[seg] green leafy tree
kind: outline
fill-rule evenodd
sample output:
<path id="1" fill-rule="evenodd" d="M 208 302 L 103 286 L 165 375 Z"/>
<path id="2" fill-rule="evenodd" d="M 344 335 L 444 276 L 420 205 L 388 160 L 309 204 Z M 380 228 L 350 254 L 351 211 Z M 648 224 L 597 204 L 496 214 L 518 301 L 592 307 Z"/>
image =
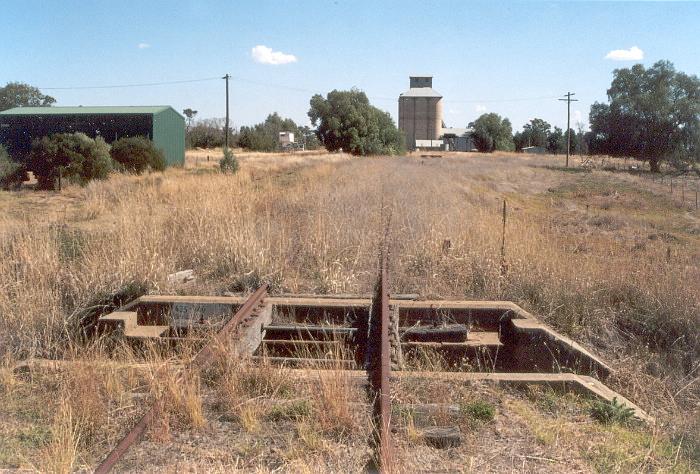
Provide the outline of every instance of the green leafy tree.
<path id="1" fill-rule="evenodd" d="M 313 126 L 317 127 L 316 133 L 318 138 L 328 151 L 344 150 L 356 155 L 391 154 L 399 154 L 404 152 L 404 140 L 389 114 L 372 106 L 364 92 L 357 89 L 353 89 L 349 91 L 341 91 L 335 90 L 327 94 L 326 98 L 318 94 L 313 96 L 310 101 L 310 109 L 308 113 Z"/>
<path id="2" fill-rule="evenodd" d="M 261 151 L 268 152 L 277 150 L 279 147 L 279 133 L 287 131 L 295 134 L 295 139 L 300 136 L 299 128 L 292 119 L 285 119 L 281 117 L 276 112 L 269 115 L 264 122 L 250 127 L 243 126 L 240 130 L 238 137 L 237 143 L 239 147 L 255 151 Z"/>
<path id="3" fill-rule="evenodd" d="M 26 170 L 22 164 L 14 162 L 6 151 L 4 147 L 0 144 L 0 189 L 6 190 L 19 188 L 22 182 L 26 180 L 27 178 Z"/>
<path id="4" fill-rule="evenodd" d="M 42 138 L 33 142 L 31 150 L 27 158 L 27 168 L 33 172 L 37 179 L 39 187 L 43 189 L 54 189 L 59 176 L 70 181 L 84 184 L 93 179 L 106 179 L 112 169 L 112 162 L 109 151 L 109 145 L 100 137 L 93 139 L 82 133 L 64 133 Z"/>
<path id="5" fill-rule="evenodd" d="M 527 146 L 535 146 L 546 147 L 548 142 L 548 138 L 551 132 L 551 125 L 542 119 L 535 118 L 523 127 L 523 138 L 527 140 L 528 144 Z"/>
<path id="6" fill-rule="evenodd" d="M 302 126 L 298 129 L 301 136 L 300 141 L 301 139 L 306 150 L 315 150 L 319 148 L 321 144 L 314 130 L 307 126 Z"/>
<path id="7" fill-rule="evenodd" d="M 514 139 L 516 150 L 520 151 L 523 148 L 531 146 L 546 147 L 548 146 L 548 139 L 551 132 L 551 125 L 542 119 L 535 118 L 523 126 L 523 130 L 514 134 Z"/>
<path id="8" fill-rule="evenodd" d="M 506 118 L 501 118 L 497 113 L 487 113 L 482 115 L 468 126 L 474 130 L 472 134 L 475 145 L 480 152 L 492 152 L 496 150 L 505 151 L 513 151 L 515 147 L 513 140 L 511 122 Z"/>
<path id="9" fill-rule="evenodd" d="M 56 102 L 54 98 L 50 96 L 42 94 L 39 89 L 24 83 L 16 82 L 9 82 L 4 87 L 0 87 L 0 111 L 22 106 L 49 106 Z"/>
<path id="10" fill-rule="evenodd" d="M 652 171 L 658 172 L 663 161 L 668 160 L 674 163 L 697 166 L 700 161 L 700 78 L 677 71 L 671 62 L 659 61 L 647 69 L 641 64 L 613 71 L 613 80 L 607 92 L 609 104 L 595 103 L 591 106 L 589 118 L 592 136 L 590 142 L 591 152 L 609 154 L 615 156 L 628 156 L 648 161 Z"/>
<path id="11" fill-rule="evenodd" d="M 563 132 L 561 128 L 555 126 L 553 131 L 550 132 L 547 138 L 547 149 L 551 154 L 565 153 L 567 146 L 567 135 Z"/>
<path id="12" fill-rule="evenodd" d="M 140 174 L 149 169 L 155 171 L 163 171 L 166 166 L 165 158 L 163 151 L 157 148 L 151 140 L 143 137 L 127 137 L 116 140 L 112 144 L 110 152 L 111 157 L 121 170 L 137 174 Z"/>
<path id="13" fill-rule="evenodd" d="M 192 148 L 192 144 L 190 142 L 190 130 L 194 121 L 195 116 L 196 116 L 198 111 L 188 108 L 182 111 L 182 112 L 187 120 L 187 127 L 185 127 L 185 147 Z"/>
<path id="14" fill-rule="evenodd" d="M 188 108 L 183 110 L 183 114 L 184 114 L 187 120 L 187 130 L 188 132 L 193 123 L 196 115 L 197 115 L 198 111 Z"/>
<path id="15" fill-rule="evenodd" d="M 214 148 L 223 146 L 224 140 L 224 125 L 220 119 L 206 119 L 197 122 L 186 130 L 186 142 L 189 148 Z"/>

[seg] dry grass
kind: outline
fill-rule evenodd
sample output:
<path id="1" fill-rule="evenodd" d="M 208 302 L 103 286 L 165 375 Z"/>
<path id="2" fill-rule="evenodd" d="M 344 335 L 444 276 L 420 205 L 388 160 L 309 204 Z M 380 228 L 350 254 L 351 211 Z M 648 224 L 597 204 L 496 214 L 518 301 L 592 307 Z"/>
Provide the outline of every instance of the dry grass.
<path id="1" fill-rule="evenodd" d="M 67 473 L 72 472 L 77 461 L 79 448 L 80 436 L 80 428 L 74 419 L 71 407 L 66 403 L 62 401 L 51 430 L 51 440 L 44 452 L 42 470 L 53 473 Z"/>
<path id="2" fill-rule="evenodd" d="M 44 192 L 0 193 L 0 356 L 13 360 L 33 356 L 69 356 L 84 350 L 79 330 L 87 309 L 98 307 L 120 291 L 142 287 L 152 292 L 215 294 L 234 288 L 247 290 L 262 281 L 271 282 L 274 291 L 333 293 L 370 293 L 375 276 L 382 207 L 392 209 L 392 291 L 438 297 L 512 300 L 544 318 L 555 327 L 601 352 L 619 370 L 614 381 L 615 388 L 659 415 L 665 432 L 682 440 L 691 452 L 699 446 L 692 420 L 698 418 L 700 335 L 700 216 L 692 207 L 690 190 L 681 204 L 679 194 L 669 195 L 668 184 L 618 171 L 567 172 L 554 168 L 550 157 L 470 154 L 449 156 L 443 159 L 399 158 L 350 159 L 342 156 L 243 157 L 241 173 L 230 177 L 200 167 L 138 177 L 118 176 L 80 188 L 70 187 L 60 195 Z M 87 368 L 83 377 L 55 386 L 69 394 L 85 383 L 103 403 L 128 406 L 118 395 L 134 389 L 133 380 L 99 375 L 93 387 Z M 99 427 L 103 416 L 76 394 L 70 396 L 72 423 L 79 427 L 79 443 L 107 442 Z M 186 413 L 185 425 L 205 426 L 201 387 L 193 380 L 177 411 Z M 345 417 L 342 382 L 322 389 L 333 395 L 313 402 Z M 506 240 L 506 272 L 502 272 L 500 257 L 500 208 L 505 197 L 509 209 Z M 167 273 L 193 268 L 198 280 L 183 287 L 167 283 Z M 0 393 L 18 394 L 27 388 L 4 370 Z M 230 399 L 245 399 L 232 385 Z M 83 403 L 91 421 L 80 421 Z M 80 448 L 88 460 L 91 451 Z"/>

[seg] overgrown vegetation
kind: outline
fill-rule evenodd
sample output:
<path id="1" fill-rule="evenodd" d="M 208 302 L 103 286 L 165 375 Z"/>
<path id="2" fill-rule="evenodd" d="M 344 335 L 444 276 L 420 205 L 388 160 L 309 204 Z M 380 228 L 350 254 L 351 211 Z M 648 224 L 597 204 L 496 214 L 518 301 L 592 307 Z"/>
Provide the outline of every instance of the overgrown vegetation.
<path id="1" fill-rule="evenodd" d="M 313 125 L 317 127 L 316 133 L 319 139 L 328 151 L 342 150 L 355 155 L 388 155 L 401 154 L 405 149 L 404 139 L 401 133 L 397 128 L 389 114 L 371 105 L 365 93 L 357 89 L 346 91 L 333 90 L 327 94 L 326 98 L 317 94 L 312 97 L 308 114 Z"/>
<path id="2" fill-rule="evenodd" d="M 662 161 L 668 160 L 683 168 L 691 166 L 699 173 L 700 153 L 700 78 L 677 71 L 669 61 L 659 61 L 648 69 L 639 63 L 630 68 L 615 69 L 611 87 L 607 90 L 609 104 L 595 102 L 591 107 L 590 115 L 591 131 L 591 152 L 618 156 L 627 156 L 649 161 L 652 172 L 658 172 Z"/>
<path id="3" fill-rule="evenodd" d="M 73 184 L 85 185 L 92 180 L 105 180 L 112 171 L 118 171 L 139 174 L 147 170 L 162 171 L 167 167 L 162 150 L 156 148 L 153 142 L 143 137 L 127 137 L 117 140 L 110 146 L 99 136 L 94 139 L 81 132 L 75 133 L 60 133 L 34 140 L 29 154 L 20 162 L 14 162 L 0 144 L 0 188 L 5 190 L 18 189 L 27 178 L 27 171 L 31 171 L 36 176 L 38 189 L 57 189 L 59 184 Z"/>
<path id="4" fill-rule="evenodd" d="M 223 153 L 224 156 L 220 162 L 219 166 L 222 173 L 235 173 L 238 171 L 239 167 L 238 161 L 230 149 L 225 149 Z"/>
<path id="5" fill-rule="evenodd" d="M 507 151 L 513 151 L 515 147 L 513 140 L 511 123 L 507 118 L 503 118 L 495 113 L 487 113 L 482 115 L 468 126 L 473 129 L 472 136 L 476 147 L 480 152 Z"/>
<path id="6" fill-rule="evenodd" d="M 106 179 L 113 167 L 109 152 L 109 145 L 100 137 L 93 139 L 82 133 L 61 133 L 35 140 L 32 144 L 32 148 L 27 158 L 27 168 L 33 172 L 41 189 L 55 189 L 58 179 L 63 179 L 80 184 L 84 184 L 93 179 Z"/>
<path id="7" fill-rule="evenodd" d="M 615 398 L 610 402 L 597 400 L 592 402 L 591 407 L 591 415 L 600 422 L 606 424 L 616 423 L 621 424 L 628 424 L 634 419 L 634 410 L 620 402 Z"/>
<path id="8" fill-rule="evenodd" d="M 463 403 L 460 407 L 460 412 L 464 414 L 473 420 L 481 422 L 491 422 L 495 417 L 495 409 L 494 405 L 488 402 L 479 400 L 467 403 Z"/>
<path id="9" fill-rule="evenodd" d="M 2 145 L 0 145 L 0 190 L 10 190 L 18 188 L 27 177 L 26 171 L 23 165 L 12 160 Z"/>
<path id="10" fill-rule="evenodd" d="M 698 228 L 694 213 L 645 176 L 596 170 L 573 174 L 546 167 L 547 158 L 493 154 L 431 162 L 412 158 L 357 160 L 350 158 L 277 173 L 241 157 L 241 170 L 233 176 L 176 169 L 157 176 L 114 175 L 108 180 L 83 187 L 69 186 L 64 195 L 42 201 L 27 201 L 26 195 L 4 194 L 0 208 L 0 352 L 13 359 L 31 356 L 71 357 L 83 350 L 81 335 L 70 322 L 93 306 L 110 304 L 108 299 L 95 300 L 95 295 L 114 295 L 129 282 L 139 282 L 156 292 L 179 292 L 166 281 L 169 272 L 192 267 L 199 279 L 187 292 L 218 295 L 236 284 L 247 287 L 271 280 L 283 292 L 370 293 L 376 271 L 376 243 L 383 234 L 380 202 L 392 212 L 392 291 L 448 298 L 513 300 L 601 355 L 617 370 L 608 383 L 659 419 L 656 431 L 631 430 L 619 424 L 590 423 L 589 408 L 563 421 L 548 412 L 569 413 L 557 400 L 546 401 L 548 416 L 523 411 L 515 421 L 533 431 L 526 440 L 564 462 L 581 451 L 581 470 L 605 467 L 633 470 L 649 452 L 648 467 L 663 469 L 685 464 L 697 442 L 698 387 L 695 381 L 700 343 L 698 301 Z M 315 395 L 297 392 L 298 381 L 289 375 L 259 371 L 247 377 L 239 371 L 229 388 L 232 394 L 227 408 L 207 419 L 230 424 L 237 440 L 254 440 L 234 452 L 247 460 L 270 448 L 258 437 L 275 435 L 274 461 L 292 470 L 309 453 L 322 457 L 352 436 L 356 399 L 343 378 L 313 384 Z M 483 434 L 508 429 L 503 406 L 492 397 L 463 397 L 453 401 L 487 400 L 497 408 L 496 423 L 476 423 Z M 198 387 L 193 383 L 177 405 L 191 414 L 172 421 L 197 425 Z M 502 197 L 508 198 L 505 272 L 500 263 Z M 95 388 L 101 407 L 113 402 L 111 413 L 123 413 L 116 408 L 143 404 L 103 396 L 104 388 Z M 48 389 L 21 382 L 15 396 Z M 76 383 L 52 389 L 51 395 L 72 393 Z M 420 384 L 415 390 L 451 393 L 432 384 Z M 29 409 L 3 402 L 1 406 L 15 415 Z M 586 436 L 586 449 L 576 444 L 577 436 Z M 80 429 L 93 434 L 93 423 Z M 77 403 L 70 416 L 81 412 Z"/>
<path id="11" fill-rule="evenodd" d="M 245 126 L 241 127 L 237 140 L 238 146 L 247 150 L 269 152 L 279 150 L 279 136 L 280 132 L 293 132 L 297 140 L 301 135 L 298 127 L 293 120 L 280 117 L 276 112 L 267 116 L 264 122 L 250 127 Z"/>
<path id="12" fill-rule="evenodd" d="M 550 153 L 554 154 L 565 153 L 567 148 L 567 133 L 560 128 L 556 126 L 552 129 L 551 125 L 542 119 L 534 118 L 528 123 L 524 125 L 522 132 L 516 132 L 513 138 L 516 150 L 521 150 L 524 148 L 532 146 L 545 148 Z M 575 132 L 571 129 L 571 153 L 581 153 L 583 131 Z"/>
<path id="13" fill-rule="evenodd" d="M 161 171 L 165 169 L 166 165 L 164 153 L 154 145 L 152 141 L 143 137 L 125 137 L 114 141 L 111 145 L 110 155 L 114 162 L 118 164 L 119 169 L 131 173 L 140 174 L 146 170 Z"/>
<path id="14" fill-rule="evenodd" d="M 220 119 L 208 119 L 199 121 L 195 124 L 189 124 L 186 133 L 186 144 L 187 148 L 214 148 L 223 146 L 225 134 L 224 131 L 225 127 Z M 236 136 L 230 130 L 229 139 Z"/>

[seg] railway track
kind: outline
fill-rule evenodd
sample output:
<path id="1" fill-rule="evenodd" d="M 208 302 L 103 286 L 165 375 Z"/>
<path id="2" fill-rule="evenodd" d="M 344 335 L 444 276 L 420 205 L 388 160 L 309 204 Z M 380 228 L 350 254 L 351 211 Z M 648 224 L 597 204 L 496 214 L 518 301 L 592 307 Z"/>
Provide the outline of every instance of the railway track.
<path id="1" fill-rule="evenodd" d="M 391 435 L 391 391 L 390 387 L 391 361 L 390 323 L 391 319 L 388 288 L 389 282 L 386 252 L 380 258 L 380 269 L 370 314 L 368 343 L 366 352 L 368 356 L 366 366 L 368 371 L 370 395 L 373 400 L 374 446 L 374 460 L 377 468 L 384 472 L 392 472 L 395 465 L 394 447 Z"/>
<path id="2" fill-rule="evenodd" d="M 366 387 L 373 428 L 371 439 L 372 457 L 367 467 L 372 471 L 391 472 L 396 470 L 397 455 L 392 435 L 391 368 L 402 370 L 394 375 L 400 379 L 445 377 L 454 380 L 500 383 L 513 385 L 544 384 L 582 392 L 609 401 L 616 399 L 633 408 L 637 417 L 646 421 L 652 420 L 641 409 L 591 376 L 605 378 L 612 370 L 604 362 L 573 341 L 559 334 L 513 303 L 498 301 L 434 301 L 411 298 L 390 297 L 388 263 L 384 252 L 380 257 L 377 279 L 371 298 L 355 296 L 267 296 L 267 286 L 263 285 L 249 297 L 159 296 L 145 296 L 102 318 L 103 322 L 113 328 L 120 324 L 125 338 L 146 328 L 157 327 L 161 335 L 154 339 L 168 345 L 207 333 L 200 327 L 193 331 L 176 324 L 189 318 L 190 324 L 205 322 L 219 329 L 181 373 L 185 377 L 210 365 L 224 350 L 230 356 L 295 368 L 344 370 L 351 377 L 358 377 Z M 162 408 L 157 401 L 121 440 L 97 468 L 96 473 L 108 473 L 160 416 Z M 443 356 L 447 365 L 435 372 L 422 372 L 411 365 L 412 357 L 424 351 L 432 351 Z M 484 370 L 465 373 L 449 359 L 477 361 L 484 356 L 493 362 Z M 133 337 L 134 343 L 143 340 Z M 561 373 L 564 366 L 569 373 Z"/>
<path id="3" fill-rule="evenodd" d="M 217 351 L 228 344 L 229 340 L 236 340 L 231 336 L 242 327 L 246 326 L 264 306 L 264 299 L 267 294 L 267 286 L 265 283 L 253 293 L 243 304 L 234 315 L 203 348 L 199 351 L 190 364 L 185 370 L 190 372 L 202 370 L 211 364 L 217 356 Z M 134 444 L 138 442 L 151 424 L 161 415 L 162 408 L 158 400 L 141 418 L 137 423 L 120 441 L 95 470 L 95 474 L 104 474 L 110 472 Z"/>

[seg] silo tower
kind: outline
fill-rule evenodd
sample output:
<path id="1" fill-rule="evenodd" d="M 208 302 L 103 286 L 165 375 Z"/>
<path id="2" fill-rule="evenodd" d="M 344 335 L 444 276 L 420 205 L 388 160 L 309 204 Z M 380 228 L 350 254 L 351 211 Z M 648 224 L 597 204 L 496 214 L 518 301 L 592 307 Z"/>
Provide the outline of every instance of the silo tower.
<path id="1" fill-rule="evenodd" d="M 442 133 L 442 127 L 443 119 L 442 115 L 443 109 L 442 96 L 432 88 L 432 76 L 410 76 L 410 89 L 399 96 L 399 128 L 405 133 L 407 149 L 415 149 L 418 141 L 419 146 L 421 140 L 439 140 Z"/>

